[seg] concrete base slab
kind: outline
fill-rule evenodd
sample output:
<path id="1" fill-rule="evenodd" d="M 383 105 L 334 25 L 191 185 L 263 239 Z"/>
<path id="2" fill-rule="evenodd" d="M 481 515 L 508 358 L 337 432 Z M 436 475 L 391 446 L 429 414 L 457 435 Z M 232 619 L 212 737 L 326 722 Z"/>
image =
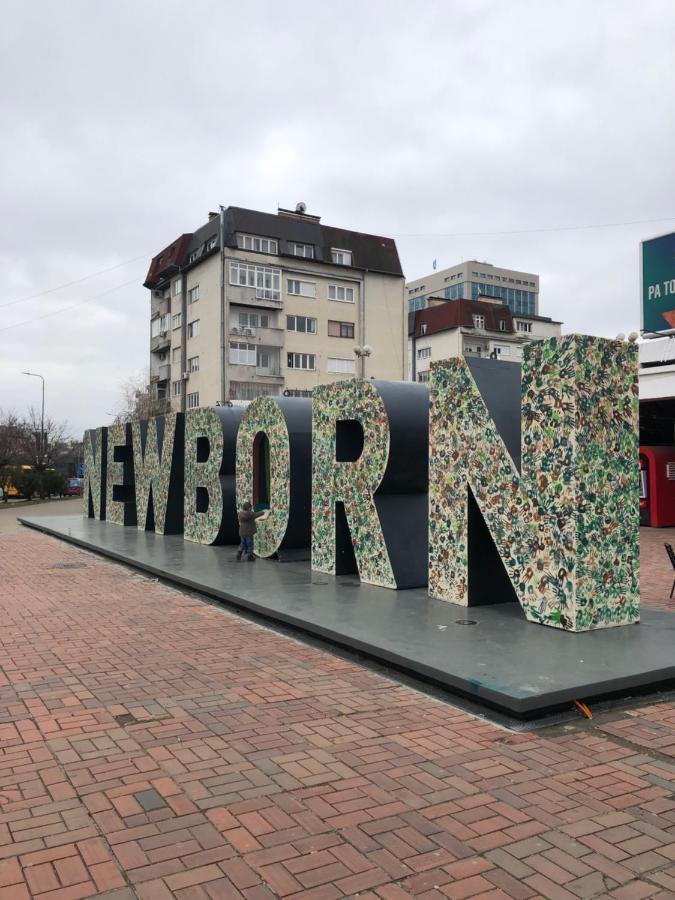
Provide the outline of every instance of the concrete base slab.
<path id="1" fill-rule="evenodd" d="M 574 634 L 526 622 L 520 607 L 511 603 L 465 608 L 429 598 L 424 589 L 394 591 L 361 584 L 355 576 L 334 577 L 311 571 L 307 562 L 235 561 L 236 546 L 209 547 L 184 541 L 181 536 L 164 536 L 79 517 L 21 517 L 21 523 L 173 582 L 358 652 L 480 704 L 522 720 L 538 718 L 570 705 L 574 700 L 593 701 L 602 698 L 651 692 L 675 685 L 675 614 L 656 610 L 643 610 L 641 624 Z"/>

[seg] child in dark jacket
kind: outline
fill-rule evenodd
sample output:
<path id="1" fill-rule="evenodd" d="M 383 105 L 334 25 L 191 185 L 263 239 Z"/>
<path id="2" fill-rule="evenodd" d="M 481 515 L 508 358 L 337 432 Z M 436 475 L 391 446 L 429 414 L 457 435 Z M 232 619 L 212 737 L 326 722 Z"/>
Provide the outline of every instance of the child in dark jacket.
<path id="1" fill-rule="evenodd" d="M 242 555 L 246 555 L 249 561 L 255 561 L 253 549 L 253 537 L 257 531 L 256 519 L 265 516 L 267 511 L 263 511 L 255 512 L 252 508 L 252 504 L 247 501 L 243 505 L 242 509 L 238 511 L 239 529 L 239 533 L 241 541 L 237 555 L 237 560 L 241 560 Z"/>

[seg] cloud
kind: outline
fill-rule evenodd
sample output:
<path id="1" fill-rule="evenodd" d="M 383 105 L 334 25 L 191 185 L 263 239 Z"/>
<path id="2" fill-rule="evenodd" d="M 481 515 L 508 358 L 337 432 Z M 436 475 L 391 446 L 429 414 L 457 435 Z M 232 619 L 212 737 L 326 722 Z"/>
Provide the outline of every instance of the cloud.
<path id="1" fill-rule="evenodd" d="M 46 374 L 49 415 L 71 421 L 74 430 L 105 421 L 127 377 L 147 365 L 149 297 L 142 283 L 150 257 L 181 233 L 198 227 L 218 202 L 270 210 L 302 200 L 328 223 L 396 236 L 407 277 L 472 257 L 541 274 L 542 312 L 564 321 L 566 330 L 611 335 L 638 327 L 638 241 L 675 227 L 675 222 L 591 230 L 455 237 L 440 235 L 675 217 L 675 130 L 672 39 L 675 8 L 670 0 L 648 0 L 638 6 L 614 3 L 440 0 L 423 3 L 347 0 L 337 7 L 300 1 L 290 6 L 264 0 L 249 5 L 196 0 L 193 4 L 120 2 L 106 6 L 78 0 L 62 3 L 5 3 L 0 48 L 3 80 L 0 187 L 0 330 L 0 342 L 0 406 L 22 410 L 37 399 L 39 381 L 18 374 L 26 368 Z M 6 307 L 8 302 L 142 256 L 137 260 L 65 289 Z"/>

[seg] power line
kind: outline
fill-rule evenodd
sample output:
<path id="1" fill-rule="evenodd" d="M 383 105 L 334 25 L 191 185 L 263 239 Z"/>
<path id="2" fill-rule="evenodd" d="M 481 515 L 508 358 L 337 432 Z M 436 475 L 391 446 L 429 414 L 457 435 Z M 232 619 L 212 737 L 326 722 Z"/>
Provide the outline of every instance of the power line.
<path id="1" fill-rule="evenodd" d="M 0 332 L 10 330 L 42 320 L 59 314 L 68 311 L 114 292 L 122 288 L 133 284 L 137 284 L 137 278 L 134 278 L 82 301 L 50 312 L 24 321 L 0 328 Z"/>
<path id="2" fill-rule="evenodd" d="M 56 292 L 62 289 L 76 285 L 102 274 L 110 272 L 144 258 L 147 258 L 147 253 L 125 261 L 124 261 L 108 268 L 91 273 L 80 278 L 60 285 L 56 287 L 42 291 L 16 299 L 0 305 L 0 309 Z"/>
<path id="3" fill-rule="evenodd" d="M 613 228 L 670 221 L 675 221 L 675 216 L 669 216 L 660 218 L 609 223 L 590 224 L 559 226 L 545 226 L 512 230 L 459 232 L 449 233 L 399 233 L 391 236 L 395 237 L 406 237 L 443 238 L 477 236 L 494 236 L 566 231 Z"/>

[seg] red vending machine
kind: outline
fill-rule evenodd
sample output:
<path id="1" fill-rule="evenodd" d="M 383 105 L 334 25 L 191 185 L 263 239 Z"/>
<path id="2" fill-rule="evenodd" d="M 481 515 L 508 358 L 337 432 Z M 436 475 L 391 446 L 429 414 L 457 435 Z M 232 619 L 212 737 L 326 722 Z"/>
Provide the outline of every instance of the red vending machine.
<path id="1" fill-rule="evenodd" d="M 666 527 L 675 525 L 675 446 L 640 446 L 639 451 L 640 479 L 640 524 L 649 527 Z"/>

